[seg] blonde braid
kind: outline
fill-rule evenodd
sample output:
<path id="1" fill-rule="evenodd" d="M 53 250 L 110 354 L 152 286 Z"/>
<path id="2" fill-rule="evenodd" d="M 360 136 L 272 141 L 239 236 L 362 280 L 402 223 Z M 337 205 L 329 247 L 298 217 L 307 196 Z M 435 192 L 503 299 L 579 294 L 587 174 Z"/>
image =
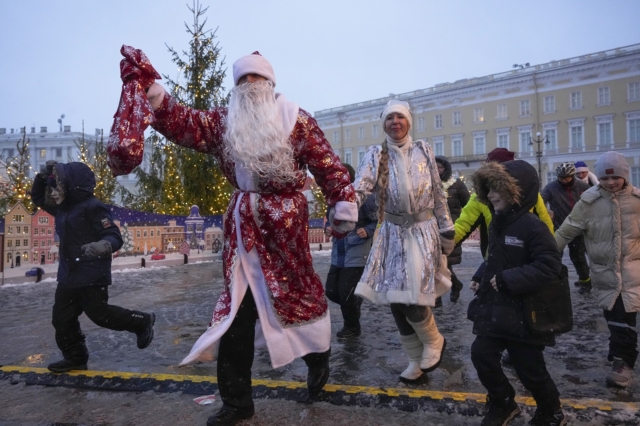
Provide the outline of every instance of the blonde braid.
<path id="1" fill-rule="evenodd" d="M 379 161 L 377 185 L 378 187 L 378 201 L 379 203 L 378 220 L 381 225 L 384 219 L 385 205 L 387 196 L 387 190 L 389 178 L 389 169 L 388 160 L 389 162 L 388 144 L 386 140 L 382 144 L 381 156 Z"/>

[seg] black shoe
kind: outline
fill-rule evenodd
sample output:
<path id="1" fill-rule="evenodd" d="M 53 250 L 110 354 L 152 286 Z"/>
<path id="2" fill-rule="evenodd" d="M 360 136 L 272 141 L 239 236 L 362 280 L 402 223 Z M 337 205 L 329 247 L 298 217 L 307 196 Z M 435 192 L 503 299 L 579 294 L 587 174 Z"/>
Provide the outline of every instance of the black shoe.
<path id="1" fill-rule="evenodd" d="M 244 408 L 238 408 L 224 404 L 223 407 L 215 414 L 207 419 L 207 426 L 235 426 L 240 420 L 249 419 L 254 415 L 254 407 Z"/>
<path id="2" fill-rule="evenodd" d="M 324 386 L 327 382 L 330 374 L 329 359 L 331 351 L 330 348 L 327 352 L 321 353 L 314 353 L 307 355 L 303 358 L 308 366 L 307 386 L 308 390 L 308 401 L 312 401 L 317 397 Z"/>
<path id="3" fill-rule="evenodd" d="M 580 295 L 590 294 L 592 289 L 592 287 L 590 283 L 587 285 L 585 285 L 583 284 L 578 291 Z"/>
<path id="4" fill-rule="evenodd" d="M 144 349 L 148 347 L 152 341 L 154 336 L 154 332 L 153 328 L 155 321 L 155 313 L 150 313 L 145 326 L 144 329 L 137 333 L 137 347 L 140 349 Z"/>
<path id="5" fill-rule="evenodd" d="M 434 306 L 435 308 L 442 307 L 442 301 L 441 297 L 437 297 L 435 301 L 435 306 Z"/>
<path id="6" fill-rule="evenodd" d="M 463 285 L 459 280 L 455 280 L 457 281 L 452 284 L 452 288 L 450 294 L 450 301 L 455 304 L 458 300 L 460 296 L 461 290 L 463 289 Z"/>
<path id="7" fill-rule="evenodd" d="M 591 278 L 589 277 L 588 279 L 584 280 L 579 280 L 574 282 L 574 286 L 579 287 L 587 286 L 591 286 Z"/>
<path id="8" fill-rule="evenodd" d="M 567 424 L 567 419 L 562 410 L 562 408 L 552 412 L 545 411 L 538 408 L 535 413 L 532 419 L 528 423 L 529 425 L 536 426 L 563 426 Z"/>
<path id="9" fill-rule="evenodd" d="M 63 373 L 74 370 L 87 370 L 87 359 L 65 359 L 52 363 L 48 365 L 48 369 L 52 372 L 57 373 Z"/>
<path id="10" fill-rule="evenodd" d="M 361 332 L 361 328 L 359 327 L 347 327 L 345 326 L 335 334 L 339 338 L 349 338 L 356 337 L 360 336 Z"/>
<path id="11" fill-rule="evenodd" d="M 485 415 L 481 423 L 481 426 L 505 426 L 513 419 L 520 414 L 520 409 L 512 396 L 505 400 L 500 400 L 492 398 L 488 395 L 485 407 Z"/>

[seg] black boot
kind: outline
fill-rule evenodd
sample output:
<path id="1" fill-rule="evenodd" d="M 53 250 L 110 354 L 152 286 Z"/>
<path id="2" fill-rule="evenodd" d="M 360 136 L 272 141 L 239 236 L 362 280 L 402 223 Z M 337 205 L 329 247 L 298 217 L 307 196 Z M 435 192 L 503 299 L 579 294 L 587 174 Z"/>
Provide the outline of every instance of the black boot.
<path id="1" fill-rule="evenodd" d="M 324 386 L 327 382 L 330 374 L 329 360 L 331 349 L 323 353 L 312 353 L 304 356 L 303 359 L 308 367 L 307 385 L 308 393 L 307 402 L 313 402 L 317 397 Z"/>
<path id="2" fill-rule="evenodd" d="M 75 358 L 69 359 L 65 358 L 61 360 L 48 365 L 48 369 L 52 372 L 57 373 L 63 373 L 74 370 L 87 370 L 87 358 Z"/>
<path id="3" fill-rule="evenodd" d="M 341 311 L 344 322 L 343 328 L 337 332 L 336 336 L 339 338 L 350 338 L 360 336 L 361 330 L 359 318 L 360 318 L 360 307 L 362 299 L 358 298 L 350 303 L 346 303 L 341 306 Z"/>
<path id="4" fill-rule="evenodd" d="M 251 418 L 254 414 L 254 407 L 240 408 L 224 404 L 220 410 L 214 415 L 209 417 L 207 421 L 207 426 L 234 426 L 241 420 Z"/>
<path id="5" fill-rule="evenodd" d="M 155 322 L 155 314 L 153 313 L 148 314 L 144 313 L 139 313 L 137 312 L 132 315 L 142 315 L 144 318 L 144 322 L 138 332 L 136 332 L 137 338 L 137 347 L 140 349 L 144 349 L 148 347 L 152 341 L 154 336 L 154 331 L 153 327 Z"/>
<path id="6" fill-rule="evenodd" d="M 537 408 L 533 417 L 528 423 L 533 426 L 563 426 L 567 424 L 567 419 L 561 408 L 554 411 L 546 411 L 542 409 Z"/>
<path id="7" fill-rule="evenodd" d="M 460 293 L 463 288 L 463 284 L 453 273 L 452 276 L 452 286 L 450 294 L 450 301 L 454 303 L 456 303 L 460 297 Z"/>
<path id="8" fill-rule="evenodd" d="M 487 398 L 485 408 L 485 415 L 481 423 L 481 426 L 505 426 L 514 418 L 520 414 L 520 409 L 514 399 L 514 395 L 504 399 L 494 398 L 488 395 Z"/>

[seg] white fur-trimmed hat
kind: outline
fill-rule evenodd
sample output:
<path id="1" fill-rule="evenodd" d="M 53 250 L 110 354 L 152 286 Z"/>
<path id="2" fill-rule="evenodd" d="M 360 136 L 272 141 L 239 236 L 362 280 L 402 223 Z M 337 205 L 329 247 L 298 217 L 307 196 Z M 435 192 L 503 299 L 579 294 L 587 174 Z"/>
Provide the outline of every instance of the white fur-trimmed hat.
<path id="1" fill-rule="evenodd" d="M 412 126 L 412 116 L 410 112 L 410 106 L 408 102 L 391 99 L 386 105 L 380 116 L 383 123 L 388 115 L 392 113 L 399 113 L 407 119 L 409 126 L 410 130 Z"/>
<path id="2" fill-rule="evenodd" d="M 599 179 L 610 176 L 623 177 L 628 183 L 630 180 L 630 165 L 622 154 L 614 151 L 608 151 L 598 158 L 594 166 L 596 177 Z"/>
<path id="3" fill-rule="evenodd" d="M 257 50 L 251 54 L 240 58 L 233 63 L 233 73 L 234 83 L 237 87 L 239 79 L 248 74 L 257 74 L 266 78 L 273 83 L 274 88 L 276 84 L 275 74 L 272 66 L 267 59 L 265 59 Z"/>

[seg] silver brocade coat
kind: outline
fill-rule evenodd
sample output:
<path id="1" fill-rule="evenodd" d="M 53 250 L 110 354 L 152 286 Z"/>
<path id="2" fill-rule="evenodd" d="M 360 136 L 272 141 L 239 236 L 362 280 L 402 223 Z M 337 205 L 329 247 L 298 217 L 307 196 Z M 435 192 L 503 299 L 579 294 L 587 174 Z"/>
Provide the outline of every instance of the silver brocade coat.
<path id="1" fill-rule="evenodd" d="M 454 229 L 448 208 L 446 195 L 441 183 L 432 149 L 427 142 L 419 140 L 407 143 L 402 149 L 389 145 L 389 175 L 385 210 L 391 214 L 418 213 L 428 209 L 433 209 L 433 217 L 405 228 L 387 221 L 383 221 L 369 256 L 364 272 L 356 290 L 357 294 L 377 304 L 399 303 L 429 306 L 434 306 L 436 294 L 436 275 L 439 270 L 441 258 L 440 232 L 450 231 Z M 359 206 L 367 195 L 378 190 L 377 182 L 382 146 L 373 146 L 368 151 L 359 167 L 354 187 Z"/>

